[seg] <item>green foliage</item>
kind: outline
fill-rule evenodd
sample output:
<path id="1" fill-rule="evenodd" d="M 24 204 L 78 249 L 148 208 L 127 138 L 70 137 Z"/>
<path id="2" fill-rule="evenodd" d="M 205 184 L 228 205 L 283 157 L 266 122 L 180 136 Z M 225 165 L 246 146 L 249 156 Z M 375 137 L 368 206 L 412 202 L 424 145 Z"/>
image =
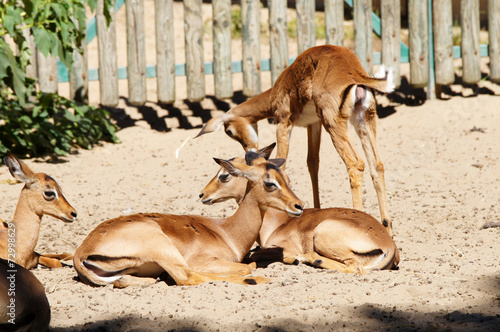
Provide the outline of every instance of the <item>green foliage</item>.
<path id="1" fill-rule="evenodd" d="M 4 156 L 9 151 L 23 157 L 29 157 L 46 154 L 66 155 L 73 148 L 78 147 L 89 149 L 100 140 L 104 140 L 112 142 L 120 142 L 115 134 L 117 127 L 109 121 L 109 115 L 107 111 L 78 103 L 55 94 L 46 94 L 40 93 L 37 97 L 37 103 L 28 107 L 21 106 L 19 102 L 8 96 L 0 95 L 0 123 L 4 123 L 0 127 L 0 156 Z"/>
<path id="2" fill-rule="evenodd" d="M 242 21 L 241 10 L 241 6 L 232 6 L 231 13 L 231 37 L 234 38 L 241 38 L 242 36 Z"/>
<path id="3" fill-rule="evenodd" d="M 326 38 L 326 28 L 324 14 L 320 13 L 316 13 L 315 18 L 315 32 L 316 38 L 321 40 Z M 297 38 L 297 18 L 295 17 L 289 20 L 288 19 L 287 25 L 288 35 L 293 38 Z"/>
<path id="4" fill-rule="evenodd" d="M 31 156 L 43 154 L 65 155 L 74 147 L 90 148 L 100 140 L 119 142 L 115 134 L 117 127 L 111 122 L 110 115 L 106 111 L 83 105 L 54 94 L 35 93 L 36 82 L 26 76 L 26 68 L 29 64 L 31 53 L 25 36 L 32 35 L 35 43 L 43 55 L 58 56 L 62 63 L 71 68 L 74 52 L 82 52 L 80 45 L 85 36 L 86 20 L 85 10 L 87 5 L 94 11 L 98 0 L 3 0 L 0 6 L 0 155 L 5 155 L 8 149 L 21 156 Z M 115 0 L 105 0 L 104 13 L 109 25 L 110 17 L 109 11 Z M 16 55 L 4 38 L 7 34 L 16 45 Z"/>

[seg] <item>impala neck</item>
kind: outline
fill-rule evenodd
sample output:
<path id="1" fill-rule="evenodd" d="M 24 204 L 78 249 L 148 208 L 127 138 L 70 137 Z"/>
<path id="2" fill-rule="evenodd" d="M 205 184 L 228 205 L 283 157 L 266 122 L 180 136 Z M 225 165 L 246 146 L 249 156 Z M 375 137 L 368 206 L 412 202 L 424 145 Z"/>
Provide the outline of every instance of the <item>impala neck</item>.
<path id="1" fill-rule="evenodd" d="M 262 247 L 266 247 L 266 243 L 270 236 L 279 228 L 283 225 L 287 223 L 290 218 L 291 218 L 286 212 L 275 209 L 270 208 L 264 213 L 262 225 L 257 240 L 258 244 Z"/>
<path id="2" fill-rule="evenodd" d="M 21 265 L 25 266 L 28 259 L 32 256 L 38 240 L 41 219 L 41 215 L 37 215 L 31 208 L 28 200 L 23 192 L 21 193 L 13 219 L 12 224 L 13 222 L 15 228 L 16 262 Z"/>
<path id="3" fill-rule="evenodd" d="M 252 191 L 252 186 L 250 182 L 247 186 L 246 194 L 241 202 L 238 209 L 233 216 L 226 218 L 220 227 L 226 234 L 227 238 L 231 239 L 233 246 L 237 252 L 238 258 L 242 259 L 246 253 L 250 250 L 257 238 L 262 225 L 262 221 L 266 208 L 259 205 L 259 201 L 256 196 Z"/>
<path id="4" fill-rule="evenodd" d="M 256 96 L 251 98 L 239 105 L 233 108 L 230 112 L 235 115 L 246 118 L 252 123 L 256 123 L 260 120 L 274 117 L 274 112 L 270 98 L 272 90 L 272 88 Z"/>

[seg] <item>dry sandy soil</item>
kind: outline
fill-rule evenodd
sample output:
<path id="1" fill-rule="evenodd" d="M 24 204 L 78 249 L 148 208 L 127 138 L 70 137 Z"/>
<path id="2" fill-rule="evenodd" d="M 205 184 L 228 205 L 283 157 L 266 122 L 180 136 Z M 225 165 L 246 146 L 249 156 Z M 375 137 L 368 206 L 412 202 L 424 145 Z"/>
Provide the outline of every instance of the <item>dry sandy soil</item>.
<path id="1" fill-rule="evenodd" d="M 71 265 L 55 270 L 40 268 L 33 272 L 45 286 L 52 311 L 51 330 L 56 331 L 138 331 L 168 330 L 187 331 L 273 331 L 388 330 L 392 331 L 435 330 L 497 330 L 500 323 L 499 205 L 500 189 L 500 87 L 485 81 L 480 83 L 477 96 L 470 96 L 472 90 L 454 86 L 447 90 L 446 100 L 424 101 L 418 91 L 402 89 L 388 97 L 379 96 L 378 147 L 385 166 L 389 208 L 394 224 L 395 240 L 401 252 L 400 268 L 396 271 L 373 271 L 365 275 L 343 274 L 302 265 L 295 266 L 275 263 L 264 269 L 256 269 L 253 275 L 271 277 L 272 283 L 250 286 L 215 281 L 191 287 L 169 286 L 162 282 L 154 285 L 115 289 L 111 286 L 94 288 L 79 282 Z M 124 99 L 113 113 L 123 128 L 118 133 L 122 144 L 103 144 L 90 151 L 81 150 L 54 163 L 39 159 L 25 160 L 34 170 L 52 175 L 62 187 L 67 198 L 80 214 L 76 222 L 67 224 L 49 217 L 43 219 L 37 251 L 44 253 L 74 252 L 90 231 L 103 221 L 124 214 L 151 212 L 204 215 L 222 217 L 232 215 L 237 207 L 232 201 L 207 208 L 198 201 L 199 192 L 219 168 L 211 157 L 229 158 L 243 154 L 241 147 L 221 131 L 195 139 L 202 122 L 234 105 L 233 101 L 219 101 L 208 98 L 200 104 L 182 102 L 163 108 L 156 105 L 153 96 L 144 108 L 127 107 Z M 320 161 L 321 195 L 323 207 L 350 207 L 352 203 L 346 170 L 325 132 Z M 306 131 L 297 127 L 293 132 L 287 172 L 295 192 L 311 207 L 312 197 L 306 163 Z M 6 221 L 12 218 L 22 184 L 1 184 L 0 189 L 0 214 Z M 369 175 L 365 174 L 364 207 L 367 212 L 379 218 L 376 196 Z M 262 146 L 274 141 L 275 126 L 261 121 L 259 132 Z M 1 166 L 0 181 L 10 179 L 7 167 Z"/>

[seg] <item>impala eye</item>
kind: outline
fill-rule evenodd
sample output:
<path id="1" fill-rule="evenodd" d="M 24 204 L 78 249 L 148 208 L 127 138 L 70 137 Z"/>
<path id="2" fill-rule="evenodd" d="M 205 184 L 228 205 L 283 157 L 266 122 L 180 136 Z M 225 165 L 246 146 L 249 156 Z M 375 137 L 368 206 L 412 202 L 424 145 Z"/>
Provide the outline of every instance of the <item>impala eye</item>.
<path id="1" fill-rule="evenodd" d="M 229 174 L 220 174 L 219 176 L 219 180 L 224 183 L 228 182 L 230 178 L 229 179 Z"/>
<path id="2" fill-rule="evenodd" d="M 233 137 L 233 132 L 232 131 L 228 129 L 228 130 L 225 131 L 226 133 L 229 137 Z"/>
<path id="3" fill-rule="evenodd" d="M 279 187 L 275 184 L 277 183 L 271 182 L 265 182 L 265 186 L 267 190 L 274 190 L 278 188 Z"/>
<path id="4" fill-rule="evenodd" d="M 43 195 L 46 200 L 50 201 L 56 198 L 57 196 L 56 192 L 55 191 L 47 190 L 45 191 L 44 191 Z"/>

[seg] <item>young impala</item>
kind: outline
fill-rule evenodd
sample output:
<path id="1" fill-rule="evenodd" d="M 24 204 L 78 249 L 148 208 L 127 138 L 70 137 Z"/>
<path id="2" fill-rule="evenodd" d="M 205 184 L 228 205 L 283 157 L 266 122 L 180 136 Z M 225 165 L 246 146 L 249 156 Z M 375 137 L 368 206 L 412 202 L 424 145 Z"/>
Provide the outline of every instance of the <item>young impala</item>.
<path id="1" fill-rule="evenodd" d="M 385 189 L 384 168 L 377 151 L 376 142 L 376 104 L 373 89 L 387 94 L 394 89 L 392 71 L 385 72 L 383 68 L 380 75 L 384 78 L 373 78 L 368 76 L 356 55 L 347 48 L 339 46 L 325 45 L 311 48 L 303 52 L 278 78 L 272 88 L 253 98 L 235 107 L 228 112 L 207 122 L 198 135 L 213 132 L 224 124 L 227 135 L 241 143 L 246 151 L 258 148 L 257 121 L 273 117 L 277 125 L 276 133 L 278 149 L 277 157 L 286 159 L 288 155 L 291 130 L 293 126 L 308 126 L 308 151 L 307 162 L 313 188 L 314 207 L 320 208 L 318 183 L 319 151 L 322 125 L 330 135 L 335 147 L 346 166 L 350 181 L 354 209 L 362 210 L 362 180 L 364 169 L 364 162 L 356 150 L 347 130 L 347 123 L 349 118 L 361 140 L 377 195 L 383 224 L 392 235 L 392 225 L 388 213 Z"/>
<path id="2" fill-rule="evenodd" d="M 46 296 L 44 287 L 40 282 L 30 271 L 15 263 L 0 258 L 0 331 L 48 331 L 51 316 L 51 312 L 48 300 Z"/>
<path id="3" fill-rule="evenodd" d="M 272 209 L 267 210 L 257 241 L 264 250 L 254 252 L 251 258 L 258 262 L 281 261 L 291 264 L 297 261 L 307 263 L 317 267 L 337 270 L 343 272 L 356 272 L 363 273 L 367 270 L 374 269 L 389 269 L 397 267 L 399 260 L 399 251 L 391 237 L 380 223 L 373 217 L 363 212 L 351 209 L 339 208 L 329 208 L 327 209 L 305 209 L 300 217 L 292 218 L 278 210 Z M 200 199 L 205 205 L 233 199 L 240 203 L 247 183 L 245 179 L 233 177 L 222 167 L 217 174 L 201 192 Z M 258 152 L 261 157 L 268 158 L 272 149 L 266 148 Z M 243 158 L 234 158 L 234 162 L 241 162 Z"/>
<path id="4" fill-rule="evenodd" d="M 75 209 L 70 205 L 64 196 L 61 189 L 54 179 L 44 173 L 35 173 L 24 163 L 12 155 L 8 155 L 4 161 L 13 177 L 25 183 L 20 195 L 15 213 L 11 223 L 7 223 L 0 219 L 0 257 L 17 263 L 27 269 L 32 269 L 39 263 L 51 268 L 62 267 L 60 260 L 72 259 L 70 254 L 41 255 L 34 251 L 38 240 L 41 219 L 43 215 L 48 215 L 66 222 L 73 222 L 77 216 Z"/>
<path id="5" fill-rule="evenodd" d="M 256 265 L 249 265 L 240 263 L 257 238 L 262 222 L 262 216 L 267 207 L 272 207 L 296 216 L 301 215 L 303 204 L 288 187 L 286 175 L 278 168 L 285 160 L 278 160 L 275 165 L 251 151 L 246 154 L 246 163 L 216 159 L 214 160 L 235 177 L 245 177 L 247 182 L 239 208 L 232 217 L 220 219 L 189 215 L 141 214 L 120 217 L 106 221 L 92 231 L 75 253 L 74 266 L 81 280 L 91 285 L 105 285 L 112 282 L 117 287 L 124 287 L 138 283 L 150 283 L 162 273 L 166 271 L 178 285 L 193 285 L 212 280 L 225 280 L 244 284 L 266 282 L 266 278 L 244 278 Z"/>

